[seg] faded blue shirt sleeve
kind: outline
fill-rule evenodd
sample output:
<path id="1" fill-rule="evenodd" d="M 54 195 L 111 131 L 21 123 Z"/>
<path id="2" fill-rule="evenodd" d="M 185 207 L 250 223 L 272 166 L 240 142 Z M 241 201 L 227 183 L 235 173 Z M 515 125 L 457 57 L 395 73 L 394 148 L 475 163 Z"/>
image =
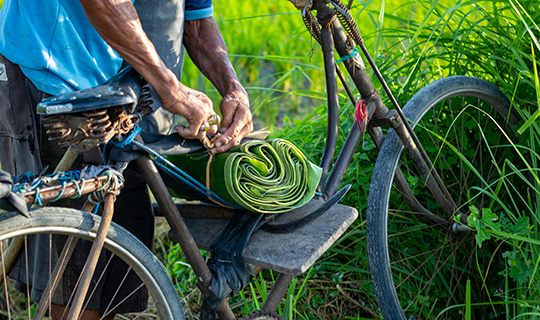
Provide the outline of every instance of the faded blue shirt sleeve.
<path id="1" fill-rule="evenodd" d="M 212 0 L 186 0 L 185 9 L 185 20 L 187 21 L 207 18 L 212 17 L 213 11 Z"/>
<path id="2" fill-rule="evenodd" d="M 87 19 L 79 1 L 65 0 L 6 0 L 0 12 L 0 53 L 13 63 L 18 64 L 23 72 L 35 85 L 37 89 L 53 95 L 84 89 L 100 84 L 117 73 L 123 61 L 114 50 L 106 43 L 102 39 Z"/>

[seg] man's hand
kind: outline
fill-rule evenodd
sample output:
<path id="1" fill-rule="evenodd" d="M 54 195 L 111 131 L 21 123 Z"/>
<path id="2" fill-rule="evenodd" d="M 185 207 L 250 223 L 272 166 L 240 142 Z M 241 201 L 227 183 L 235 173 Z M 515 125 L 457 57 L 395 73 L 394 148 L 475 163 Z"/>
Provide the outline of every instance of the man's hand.
<path id="1" fill-rule="evenodd" d="M 214 148 L 209 151 L 213 154 L 224 152 L 239 144 L 243 137 L 253 130 L 252 117 L 249 107 L 248 95 L 238 79 L 229 57 L 226 46 L 217 24 L 213 18 L 208 18 L 190 21 L 186 21 L 184 28 L 184 45 L 191 59 L 203 74 L 211 81 L 221 94 L 223 98 L 220 104 L 220 110 L 222 114 L 221 132 L 223 135 L 214 140 Z"/>
<path id="2" fill-rule="evenodd" d="M 180 84 L 181 85 L 181 89 L 176 98 L 171 101 L 160 98 L 165 108 L 184 117 L 189 122 L 189 126 L 175 126 L 175 130 L 184 138 L 189 139 L 202 139 L 208 134 L 215 134 L 217 131 L 217 125 L 210 125 L 207 131 L 202 127 L 208 124 L 208 120 L 214 113 L 212 101 L 203 93 Z"/>
<path id="3" fill-rule="evenodd" d="M 223 118 L 220 130 L 222 134 L 214 143 L 214 148 L 210 150 L 210 154 L 222 153 L 240 144 L 242 138 L 248 134 L 253 130 L 252 115 L 249 106 L 249 100 L 247 94 L 244 90 L 237 90 L 237 91 L 226 94 L 223 98 L 220 104 L 220 109 Z"/>
<path id="4" fill-rule="evenodd" d="M 202 126 L 214 112 L 211 100 L 203 93 L 189 88 L 179 82 L 176 76 L 164 63 L 143 29 L 135 8 L 130 0 L 80 0 L 87 17 L 105 41 L 124 59 L 153 87 L 166 109 L 187 119 L 189 123 L 188 127 L 179 126 L 175 128 L 182 137 L 192 139 L 203 139 L 206 134 L 213 134 L 217 132 L 217 125 L 210 126 L 208 131 L 201 130 Z"/>

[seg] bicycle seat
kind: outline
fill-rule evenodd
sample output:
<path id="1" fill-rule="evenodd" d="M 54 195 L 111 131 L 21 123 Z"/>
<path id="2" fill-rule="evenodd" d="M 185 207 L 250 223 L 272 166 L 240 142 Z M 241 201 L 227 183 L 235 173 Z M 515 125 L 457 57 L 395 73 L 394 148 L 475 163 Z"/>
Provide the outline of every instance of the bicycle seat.
<path id="1" fill-rule="evenodd" d="M 63 114 L 71 114 L 80 113 L 91 110 L 95 110 L 124 105 L 128 107 L 131 112 L 135 109 L 141 91 L 141 87 L 146 83 L 142 77 L 130 65 L 122 70 L 117 74 L 102 84 L 88 89 L 72 92 L 44 99 L 37 105 L 37 113 L 42 115 Z"/>

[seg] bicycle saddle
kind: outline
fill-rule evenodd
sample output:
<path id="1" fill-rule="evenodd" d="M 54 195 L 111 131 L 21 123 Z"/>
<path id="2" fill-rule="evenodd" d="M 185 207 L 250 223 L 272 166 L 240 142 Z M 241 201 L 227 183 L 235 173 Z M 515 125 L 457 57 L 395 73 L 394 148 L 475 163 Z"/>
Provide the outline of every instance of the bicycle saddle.
<path id="1" fill-rule="evenodd" d="M 37 105 L 37 113 L 42 115 L 63 114 L 70 114 L 81 113 L 90 110 L 94 110 L 123 105 L 127 106 L 131 113 L 135 109 L 142 87 L 146 82 L 130 65 L 122 70 L 117 74 L 102 84 L 91 88 L 64 94 L 44 99 Z"/>

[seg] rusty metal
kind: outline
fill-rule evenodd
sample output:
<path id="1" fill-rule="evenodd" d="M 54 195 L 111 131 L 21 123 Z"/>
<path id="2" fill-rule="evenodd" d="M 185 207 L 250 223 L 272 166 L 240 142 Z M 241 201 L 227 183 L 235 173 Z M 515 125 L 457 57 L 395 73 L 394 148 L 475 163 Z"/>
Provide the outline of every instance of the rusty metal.
<path id="1" fill-rule="evenodd" d="M 59 280 L 65 269 L 76 246 L 78 238 L 76 238 L 73 236 L 69 236 L 65 243 L 64 247 L 60 255 L 56 261 L 55 267 L 52 273 L 48 283 L 44 290 L 38 306 L 35 311 L 34 316 L 31 318 L 36 320 L 43 319 L 47 310 L 48 305 L 51 295 L 56 289 L 60 281 Z"/>
<path id="2" fill-rule="evenodd" d="M 354 84 L 368 108 L 368 119 L 370 119 L 372 115 L 375 117 L 386 114 L 388 112 L 388 108 L 384 104 L 381 98 L 378 94 L 364 68 L 356 63 L 354 59 L 348 59 L 343 61 L 343 64 L 346 68 Z M 332 24 L 332 33 L 336 50 L 341 57 L 350 56 L 353 52 L 354 48 L 345 33 L 342 25 L 338 20 L 334 20 Z"/>
<path id="3" fill-rule="evenodd" d="M 141 94 L 139 97 L 138 103 L 136 108 L 136 112 L 138 112 L 141 116 L 141 117 L 146 115 L 152 113 L 153 110 L 152 110 L 151 106 L 154 102 L 150 93 L 150 88 L 147 86 L 145 86 L 141 88 Z"/>
<path id="4" fill-rule="evenodd" d="M 84 181 L 84 185 L 82 182 L 72 182 L 66 183 L 65 188 L 61 185 L 57 185 L 43 188 L 38 191 L 43 201 L 49 201 L 57 198 L 62 193 L 61 199 L 70 198 L 79 194 L 84 195 L 98 190 L 102 188 L 108 183 L 109 177 L 107 176 L 99 176 L 101 177 L 92 178 Z M 22 194 L 24 197 L 27 204 L 31 204 L 35 202 L 36 190 L 28 192 Z M 74 184 L 78 184 L 79 189 L 78 187 Z"/>
<path id="5" fill-rule="evenodd" d="M 106 144 L 115 133 L 115 127 L 108 114 L 108 109 L 103 110 L 97 110 L 85 112 L 83 114 L 86 118 L 84 125 L 79 127 L 80 129 L 85 131 L 88 136 L 87 138 L 95 139 L 99 144 Z M 115 108 L 111 108 L 112 111 Z"/>
<path id="6" fill-rule="evenodd" d="M 170 195 L 167 188 L 160 175 L 155 165 L 149 157 L 146 155 L 136 160 L 136 164 L 149 186 L 171 228 L 172 232 L 178 236 L 178 241 L 188 261 L 196 275 L 198 280 L 197 285 L 204 295 L 208 295 L 212 294 L 211 288 L 212 275 L 194 240 L 177 207 Z M 232 320 L 236 319 L 230 308 L 226 299 L 214 310 L 217 313 L 220 319 L 228 320 Z M 135 141 L 143 142 L 139 135 Z"/>
<path id="7" fill-rule="evenodd" d="M 83 303 L 85 298 L 97 264 L 99 256 L 103 247 L 108 230 L 111 223 L 114 210 L 115 195 L 112 193 L 107 193 L 104 198 L 104 210 L 98 230 L 81 275 L 81 280 L 76 290 L 76 293 L 67 319 L 78 319 L 82 308 Z"/>
<path id="8" fill-rule="evenodd" d="M 87 212 L 94 212 L 94 210 L 98 202 L 99 204 L 100 200 L 94 198 L 94 194 L 92 193 L 90 193 L 87 199 L 83 205 L 82 209 L 80 210 Z"/>
<path id="9" fill-rule="evenodd" d="M 364 134 L 365 127 L 353 125 L 340 152 L 324 187 L 323 192 L 324 198 L 329 198 L 337 191 L 347 169 Z M 367 113 L 366 120 L 368 123 L 372 118 L 388 112 L 388 108 L 384 104 L 363 68 L 355 63 L 352 59 L 348 59 L 343 62 L 363 100 L 367 102 L 366 109 Z M 338 20 L 333 20 L 331 30 L 334 41 L 335 49 L 341 57 L 348 56 L 353 52 L 353 48 L 348 40 L 342 27 Z M 356 100 L 349 94 L 351 101 L 356 104 Z M 333 70 L 340 70 L 334 67 Z M 341 77 L 339 71 L 337 74 Z"/>
<path id="10" fill-rule="evenodd" d="M 44 117 L 45 121 L 44 126 L 48 129 L 46 133 L 50 135 L 49 140 L 58 141 L 59 147 L 73 147 L 76 152 L 84 152 L 94 147 L 94 146 L 107 144 L 114 135 L 125 134 L 129 133 L 139 122 L 141 117 L 152 112 L 152 110 L 150 106 L 153 102 L 149 93 L 144 93 L 137 108 L 137 113 L 133 114 L 127 113 L 124 107 L 118 106 L 100 110 L 93 110 L 82 113 L 83 117 L 69 117 L 65 115 Z M 81 119 L 78 123 L 77 129 L 73 130 L 75 125 L 73 122 L 79 118 Z"/>
<path id="11" fill-rule="evenodd" d="M 47 129 L 46 133 L 50 135 L 49 140 L 53 141 L 60 140 L 65 140 L 71 134 L 71 129 L 67 120 L 66 121 L 67 115 L 50 115 L 48 116 L 43 116 L 42 120 L 44 128 Z"/>
<path id="12" fill-rule="evenodd" d="M 2 272 L 0 275 L 0 287 L 2 287 L 5 280 L 4 280 L 6 275 L 9 274 L 13 266 L 17 260 L 22 247 L 25 241 L 25 236 L 18 236 L 13 238 L 9 244 L 7 250 L 3 251 L 3 246 L 0 248 L 3 252 L 1 252 L 2 256 L 1 262 L 2 264 Z"/>
<path id="13" fill-rule="evenodd" d="M 313 38 L 319 43 L 321 42 L 320 35 L 320 27 L 315 17 L 311 12 L 312 11 L 307 11 L 305 15 L 302 18 L 306 27 L 310 33 Z"/>
<path id="14" fill-rule="evenodd" d="M 270 311 L 276 311 L 279 304 L 282 298 L 286 292 L 294 275 L 285 273 L 280 273 L 269 294 L 263 305 L 262 309 Z"/>
<path id="15" fill-rule="evenodd" d="M 346 33 L 352 38 L 358 45 L 363 44 L 363 39 L 356 24 L 349 11 L 349 7 L 344 5 L 340 0 L 332 0 L 333 3 L 346 13 L 349 15 L 347 16 L 343 15 L 340 10 L 334 9 L 337 16 Z"/>

